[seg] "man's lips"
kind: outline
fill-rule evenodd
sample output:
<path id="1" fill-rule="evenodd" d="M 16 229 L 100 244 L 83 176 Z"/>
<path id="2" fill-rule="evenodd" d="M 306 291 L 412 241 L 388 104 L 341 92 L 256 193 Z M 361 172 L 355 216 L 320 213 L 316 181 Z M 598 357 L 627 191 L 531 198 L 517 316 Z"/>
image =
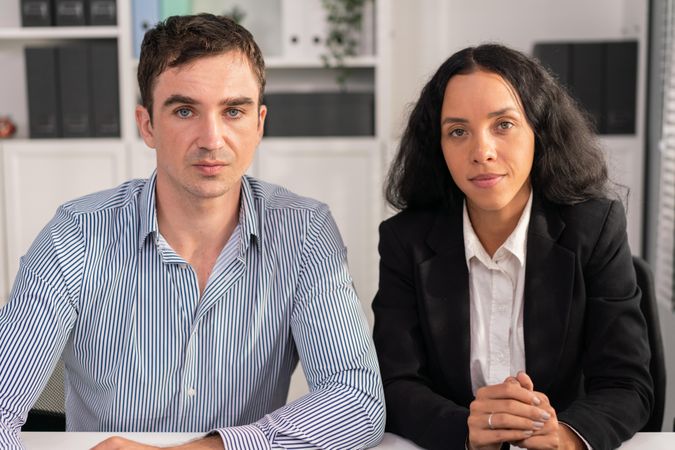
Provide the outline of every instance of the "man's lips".
<path id="1" fill-rule="evenodd" d="M 220 172 L 227 164 L 220 162 L 208 161 L 210 162 L 198 162 L 193 164 L 195 168 L 205 175 L 214 175 Z"/>
<path id="2" fill-rule="evenodd" d="M 499 174 L 481 174 L 476 176 L 469 179 L 473 184 L 480 188 L 489 188 L 497 184 L 505 175 Z"/>

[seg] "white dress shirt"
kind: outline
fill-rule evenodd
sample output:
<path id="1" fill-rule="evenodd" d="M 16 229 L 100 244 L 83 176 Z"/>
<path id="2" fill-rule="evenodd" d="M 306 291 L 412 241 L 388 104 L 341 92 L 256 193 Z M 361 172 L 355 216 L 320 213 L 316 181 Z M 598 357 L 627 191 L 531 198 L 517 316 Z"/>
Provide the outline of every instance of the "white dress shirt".
<path id="1" fill-rule="evenodd" d="M 482 245 L 471 224 L 465 203 L 463 210 L 463 229 L 466 260 L 469 273 L 471 337 L 470 370 L 473 394 L 482 386 L 502 383 L 505 378 L 525 369 L 525 354 L 523 328 L 523 296 L 525 276 L 527 233 L 531 213 L 532 195 L 530 197 L 515 229 L 491 258 Z"/>

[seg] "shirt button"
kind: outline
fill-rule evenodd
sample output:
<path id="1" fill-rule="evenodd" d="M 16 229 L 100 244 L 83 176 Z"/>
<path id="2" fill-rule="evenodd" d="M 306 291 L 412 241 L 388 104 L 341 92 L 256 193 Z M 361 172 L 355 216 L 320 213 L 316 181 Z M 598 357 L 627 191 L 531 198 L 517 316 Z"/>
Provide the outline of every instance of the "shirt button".
<path id="1" fill-rule="evenodd" d="M 192 387 L 190 387 L 187 391 L 187 395 L 192 398 L 193 397 L 196 395 L 196 390 Z"/>

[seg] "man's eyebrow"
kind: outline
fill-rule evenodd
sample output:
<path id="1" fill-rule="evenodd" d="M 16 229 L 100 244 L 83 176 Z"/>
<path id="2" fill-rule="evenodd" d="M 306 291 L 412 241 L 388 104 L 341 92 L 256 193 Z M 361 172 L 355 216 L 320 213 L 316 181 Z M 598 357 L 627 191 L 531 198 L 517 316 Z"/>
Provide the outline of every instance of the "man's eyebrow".
<path id="1" fill-rule="evenodd" d="M 190 105 L 199 103 L 196 100 L 190 97 L 182 95 L 175 94 L 170 96 L 163 102 L 163 106 L 166 107 L 176 104 L 186 104 Z"/>
<path id="2" fill-rule="evenodd" d="M 192 105 L 199 104 L 199 101 L 191 97 L 183 95 L 175 94 L 170 96 L 164 101 L 163 106 L 166 107 L 177 104 L 181 104 Z M 252 98 L 244 96 L 234 97 L 226 98 L 219 102 L 221 106 L 238 106 L 254 104 L 255 102 Z"/>
<path id="3" fill-rule="evenodd" d="M 496 111 L 488 113 L 488 117 L 494 117 L 499 116 L 508 112 L 515 112 L 520 113 L 520 111 L 513 107 L 506 107 Z M 457 117 L 447 117 L 442 120 L 442 125 L 449 123 L 468 123 L 468 119 Z"/>
<path id="4" fill-rule="evenodd" d="M 242 97 L 238 97 L 226 98 L 219 103 L 224 106 L 235 106 L 250 105 L 256 103 L 252 98 L 244 96 L 240 96 Z"/>

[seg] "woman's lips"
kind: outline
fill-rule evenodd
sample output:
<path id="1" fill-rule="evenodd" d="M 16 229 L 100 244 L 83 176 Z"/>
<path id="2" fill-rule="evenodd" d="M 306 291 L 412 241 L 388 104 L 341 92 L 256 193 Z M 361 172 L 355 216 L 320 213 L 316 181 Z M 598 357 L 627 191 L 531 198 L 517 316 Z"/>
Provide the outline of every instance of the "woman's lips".
<path id="1" fill-rule="evenodd" d="M 492 187 L 498 183 L 505 176 L 498 174 L 483 174 L 470 178 L 470 181 L 475 185 L 480 188 L 488 188 Z"/>

